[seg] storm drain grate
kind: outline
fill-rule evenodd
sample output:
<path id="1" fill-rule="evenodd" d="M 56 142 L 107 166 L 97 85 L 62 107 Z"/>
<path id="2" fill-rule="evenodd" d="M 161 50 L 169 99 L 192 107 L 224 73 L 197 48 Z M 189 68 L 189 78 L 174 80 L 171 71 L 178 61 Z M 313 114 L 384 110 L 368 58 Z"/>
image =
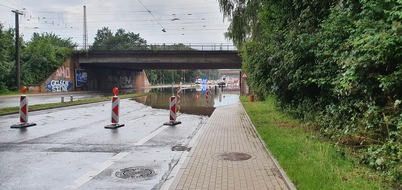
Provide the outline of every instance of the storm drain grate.
<path id="1" fill-rule="evenodd" d="M 191 147 L 189 148 L 185 146 L 177 145 L 178 146 L 173 146 L 171 150 L 174 151 L 188 151 L 188 153 L 191 149 Z"/>
<path id="2" fill-rule="evenodd" d="M 252 156 L 248 154 L 244 153 L 234 152 L 231 152 L 227 153 L 223 153 L 218 155 L 217 157 L 219 160 L 234 161 L 242 161 L 250 159 Z"/>
<path id="3" fill-rule="evenodd" d="M 120 170 L 115 173 L 116 177 L 122 178 L 125 179 L 146 179 L 156 175 L 156 172 L 153 170 L 148 168 L 140 167 L 128 167 L 130 168 L 125 168 Z"/>

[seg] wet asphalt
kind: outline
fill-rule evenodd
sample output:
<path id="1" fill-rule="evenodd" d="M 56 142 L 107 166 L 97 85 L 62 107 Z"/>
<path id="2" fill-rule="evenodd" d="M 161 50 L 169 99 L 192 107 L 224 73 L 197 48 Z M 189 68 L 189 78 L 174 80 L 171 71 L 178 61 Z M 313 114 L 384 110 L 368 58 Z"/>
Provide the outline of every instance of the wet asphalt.
<path id="1" fill-rule="evenodd" d="M 111 124 L 111 102 L 102 102 L 70 107 L 30 112 L 28 123 L 34 123 L 38 125 L 24 129 L 11 129 L 10 126 L 19 123 L 19 114 L 0 116 L 0 189 L 140 189 L 159 189 L 171 170 L 176 165 L 184 151 L 189 150 L 177 151 L 174 146 L 187 146 L 197 131 L 206 125 L 209 117 L 190 114 L 180 114 L 177 119 L 183 123 L 175 126 L 162 125 L 170 118 L 168 110 L 153 108 L 129 99 L 120 99 L 120 122 L 126 126 L 116 129 L 105 129 L 104 126 Z"/>

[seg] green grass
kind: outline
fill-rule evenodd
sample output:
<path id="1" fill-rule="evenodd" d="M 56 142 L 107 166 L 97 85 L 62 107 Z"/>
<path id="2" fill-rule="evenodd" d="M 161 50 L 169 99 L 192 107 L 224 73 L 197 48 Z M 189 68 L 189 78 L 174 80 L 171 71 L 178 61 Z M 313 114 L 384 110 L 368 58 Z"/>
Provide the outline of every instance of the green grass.
<path id="1" fill-rule="evenodd" d="M 82 100 L 72 101 L 74 102 L 55 103 L 43 104 L 33 105 L 29 106 L 29 111 L 34 111 L 47 109 L 63 107 L 77 105 L 92 103 L 106 101 L 110 101 L 112 97 L 113 96 L 110 96 L 106 97 L 101 97 L 91 98 Z M 0 115 L 5 115 L 9 114 L 18 113 L 19 111 L 19 107 L 17 106 L 18 107 L 0 108 Z M 144 93 L 140 94 L 129 94 L 119 95 L 120 100 L 121 99 L 137 97 L 148 95 L 150 93 Z"/>
<path id="2" fill-rule="evenodd" d="M 304 127 L 296 120 L 287 115 L 276 110 L 275 101 L 272 97 L 265 101 L 248 102 L 248 97 L 241 97 L 241 100 L 248 114 L 261 137 L 265 142 L 268 148 L 284 169 L 291 180 L 299 190 L 315 190 L 354 189 L 358 190 L 369 189 L 392 189 L 385 184 L 381 183 L 381 178 L 371 171 L 358 163 L 357 159 L 353 157 L 350 150 L 336 146 L 328 142 L 323 141 L 317 133 Z"/>
<path id="3" fill-rule="evenodd" d="M 19 91 L 1 91 L 0 94 L 0 96 L 17 95 L 20 95 L 22 93 Z M 27 92 L 27 94 L 30 94 L 30 92 Z"/>

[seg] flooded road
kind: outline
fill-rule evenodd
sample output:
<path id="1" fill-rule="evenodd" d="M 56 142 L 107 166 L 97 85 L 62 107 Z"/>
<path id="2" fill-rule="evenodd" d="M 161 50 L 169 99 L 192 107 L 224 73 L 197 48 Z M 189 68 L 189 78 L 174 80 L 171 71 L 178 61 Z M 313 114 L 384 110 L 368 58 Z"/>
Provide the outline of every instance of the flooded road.
<path id="1" fill-rule="evenodd" d="M 220 107 L 234 104 L 239 102 L 239 97 L 240 91 L 235 89 L 230 90 L 226 88 L 222 89 L 213 87 L 211 85 L 209 93 L 207 86 L 200 86 L 198 87 L 186 87 L 182 88 L 180 95 L 180 102 L 178 99 L 178 112 L 181 113 L 210 116 L 216 107 Z M 140 103 L 144 104 L 153 108 L 164 109 L 169 109 L 169 99 L 173 94 L 178 98 L 177 89 L 167 88 L 160 88 L 158 89 L 154 89 L 150 92 L 155 92 L 143 97 L 135 98 L 133 99 Z M 207 98 L 207 94 L 209 95 Z"/>
<path id="2" fill-rule="evenodd" d="M 120 122 L 126 126 L 111 130 L 103 127 L 110 124 L 111 102 L 103 102 L 31 112 L 28 120 L 38 125 L 24 129 L 11 129 L 10 126 L 19 122 L 17 114 L 0 116 L 0 189 L 137 189 L 141 190 L 158 189 L 165 180 L 167 176 L 180 159 L 189 149 L 178 151 L 174 147 L 187 147 L 194 136 L 208 122 L 208 117 L 188 114 L 181 114 L 177 119 L 183 123 L 174 127 L 162 125 L 169 120 L 169 110 L 156 109 L 128 99 L 121 99 L 119 111 Z M 135 171 L 127 173 L 141 174 L 141 176 L 121 176 L 125 170 Z M 148 176 L 143 176 L 141 172 L 153 174 Z"/>
<path id="3" fill-rule="evenodd" d="M 178 161 L 185 158 L 191 148 L 193 138 L 199 131 L 205 127 L 210 115 L 216 107 L 225 106 L 239 102 L 239 91 L 230 91 L 226 89 L 222 92 L 214 89 L 207 93 L 200 88 L 184 88 L 181 94 L 180 105 L 180 113 L 177 119 L 183 123 L 174 127 L 162 125 L 169 120 L 168 104 L 173 91 L 177 97 L 177 91 L 167 88 L 163 89 L 155 89 L 155 93 L 139 98 L 135 101 L 127 99 L 121 99 L 119 108 L 120 122 L 126 125 L 118 129 L 105 129 L 104 126 L 109 125 L 111 118 L 111 101 L 30 112 L 29 121 L 38 125 L 24 129 L 10 129 L 11 125 L 18 123 L 19 115 L 15 114 L 0 116 L 0 189 L 135 189 L 144 190 L 160 188 L 174 167 L 181 167 Z M 39 100 L 45 96 L 32 96 Z M 135 174 L 130 176 L 125 174 Z"/>

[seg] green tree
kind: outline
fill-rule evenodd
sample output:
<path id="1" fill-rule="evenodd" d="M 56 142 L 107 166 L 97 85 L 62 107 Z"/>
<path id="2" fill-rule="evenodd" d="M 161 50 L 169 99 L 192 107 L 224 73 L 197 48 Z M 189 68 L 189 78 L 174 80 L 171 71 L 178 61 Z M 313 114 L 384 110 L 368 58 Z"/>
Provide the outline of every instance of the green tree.
<path id="1" fill-rule="evenodd" d="M 220 0 L 221 9 L 232 22 L 228 30 L 229 36 L 240 47 L 244 70 L 248 72 L 250 86 L 254 93 L 260 96 L 275 95 L 281 108 L 291 108 L 293 114 L 318 124 L 323 135 L 339 143 L 356 146 L 369 145 L 363 151 L 363 162 L 389 176 L 397 189 L 402 187 L 402 145 L 402 109 L 401 105 L 402 95 L 402 65 L 402 0 L 354 0 L 350 1 L 290 0 L 278 0 L 252 1 Z"/>
<path id="2" fill-rule="evenodd" d="M 3 30 L 3 26 L 0 22 L 0 77 L 0 92 L 9 90 L 10 88 L 13 84 L 15 80 L 13 76 L 16 76 L 13 72 L 15 68 L 14 59 L 14 51 L 15 47 L 13 39 L 13 33 L 11 29 L 7 30 Z"/>
<path id="3" fill-rule="evenodd" d="M 23 49 L 21 58 L 22 62 L 21 66 L 22 80 L 22 84 L 27 85 L 38 84 L 42 82 L 53 72 L 71 56 L 76 46 L 70 39 L 63 39 L 54 34 L 50 33 L 46 33 L 42 34 L 34 33 L 31 41 L 26 44 L 26 48 Z"/>
<path id="4" fill-rule="evenodd" d="M 219 3 L 224 16 L 228 18 L 231 22 L 228 28 L 228 30 L 225 34 L 225 36 L 233 41 L 236 45 L 240 46 L 244 43 L 246 39 L 250 38 L 255 39 L 260 33 L 258 17 L 258 13 L 260 9 L 263 2 L 262 0 L 245 0 L 241 1 L 237 0 L 218 0 Z"/>
<path id="5" fill-rule="evenodd" d="M 141 35 L 131 32 L 125 32 L 125 30 L 121 28 L 117 30 L 117 31 L 114 35 L 112 32 L 108 27 L 103 27 L 102 29 L 98 30 L 93 44 L 90 48 L 90 50 L 143 50 L 147 49 L 146 40 L 145 40 L 139 36 Z"/>

